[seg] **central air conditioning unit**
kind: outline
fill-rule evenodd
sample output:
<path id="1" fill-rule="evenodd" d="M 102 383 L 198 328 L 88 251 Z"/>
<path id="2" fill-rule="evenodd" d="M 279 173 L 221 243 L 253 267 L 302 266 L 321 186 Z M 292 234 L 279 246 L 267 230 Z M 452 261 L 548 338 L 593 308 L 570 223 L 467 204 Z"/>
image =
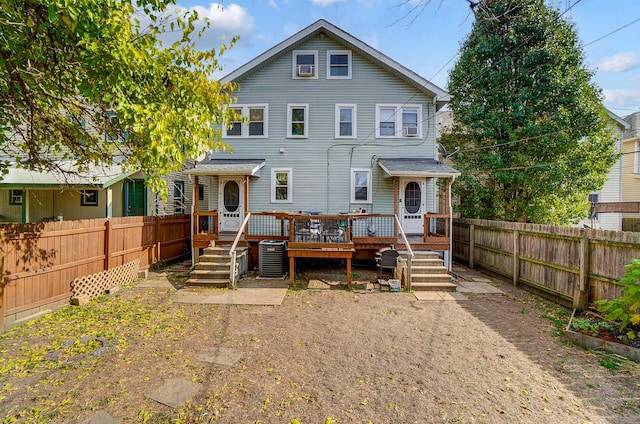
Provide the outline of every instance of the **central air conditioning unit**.
<path id="1" fill-rule="evenodd" d="M 418 128 L 416 127 L 403 127 L 403 136 L 408 137 L 417 137 L 418 135 Z"/>
<path id="2" fill-rule="evenodd" d="M 259 242 L 259 277 L 266 278 L 283 278 L 285 275 L 285 266 L 286 262 L 285 257 L 286 245 L 286 241 L 280 241 L 264 240 Z"/>
<path id="3" fill-rule="evenodd" d="M 314 74 L 314 65 L 310 65 L 309 64 L 305 65 L 297 65 L 297 76 L 302 77 L 312 77 Z"/>

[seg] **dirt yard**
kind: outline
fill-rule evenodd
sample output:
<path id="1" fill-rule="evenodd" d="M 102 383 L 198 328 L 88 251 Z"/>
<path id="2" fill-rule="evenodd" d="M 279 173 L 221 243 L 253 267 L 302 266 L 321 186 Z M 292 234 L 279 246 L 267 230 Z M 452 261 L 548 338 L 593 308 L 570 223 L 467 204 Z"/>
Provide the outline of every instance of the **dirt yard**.
<path id="1" fill-rule="evenodd" d="M 560 334 L 571 312 L 501 282 L 495 282 L 506 294 L 468 295 L 469 301 L 418 301 L 412 293 L 349 291 L 335 282 L 345 278 L 338 273 L 308 268 L 298 281 L 301 288 L 309 278 L 330 281 L 336 286 L 325 290 L 289 289 L 280 307 L 175 303 L 175 289 L 131 287 L 82 307 L 65 308 L 0 335 L 0 414 L 7 423 L 64 423 L 97 422 L 96 413 L 107 414 L 120 423 L 472 423 L 640 423 L 640 365 L 620 357 L 584 350 L 565 341 Z M 147 398 L 145 393 L 179 377 L 201 388 L 191 401 L 173 408 Z M 229 365 L 212 364 L 198 358 L 220 349 L 240 358 Z M 374 279 L 376 272 L 355 268 L 356 280 Z M 168 273 L 175 285 L 179 285 L 185 270 Z"/>

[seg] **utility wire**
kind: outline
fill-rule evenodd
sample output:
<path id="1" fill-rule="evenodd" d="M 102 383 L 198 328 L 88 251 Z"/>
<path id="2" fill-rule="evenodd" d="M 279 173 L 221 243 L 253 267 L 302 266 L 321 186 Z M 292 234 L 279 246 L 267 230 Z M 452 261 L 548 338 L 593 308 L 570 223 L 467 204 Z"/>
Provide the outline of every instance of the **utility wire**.
<path id="1" fill-rule="evenodd" d="M 634 20 L 598 38 L 584 45 L 584 47 L 586 47 L 595 43 L 603 39 L 608 37 L 613 34 L 627 27 L 640 21 L 640 18 L 638 18 Z"/>

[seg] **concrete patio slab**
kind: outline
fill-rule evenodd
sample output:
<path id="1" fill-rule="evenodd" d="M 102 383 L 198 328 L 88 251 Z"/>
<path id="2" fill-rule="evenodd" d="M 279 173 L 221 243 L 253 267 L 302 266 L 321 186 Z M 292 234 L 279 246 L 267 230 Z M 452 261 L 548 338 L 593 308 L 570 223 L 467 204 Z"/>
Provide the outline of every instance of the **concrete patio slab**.
<path id="1" fill-rule="evenodd" d="M 502 290 L 486 282 L 468 281 L 462 281 L 458 283 L 457 291 L 463 293 L 486 294 L 505 294 Z"/>
<path id="2" fill-rule="evenodd" d="M 470 300 L 461 293 L 452 292 L 434 291 L 415 291 L 414 295 L 418 300 L 423 301 L 459 301 Z"/>
<path id="3" fill-rule="evenodd" d="M 146 397 L 173 408 L 178 408 L 180 407 L 194 396 L 202 389 L 202 385 L 187 380 L 182 378 L 167 379 L 163 385 L 155 389 L 148 390 L 145 394 Z"/>
<path id="4" fill-rule="evenodd" d="M 81 422 L 81 424 L 121 424 L 112 417 L 105 411 L 100 411 L 95 414 L 87 419 Z"/>
<path id="5" fill-rule="evenodd" d="M 216 347 L 214 350 L 201 353 L 196 356 L 196 359 L 205 362 L 217 364 L 227 366 L 231 366 L 235 365 L 242 355 L 242 352 L 233 349 L 222 347 Z"/>
<path id="6" fill-rule="evenodd" d="M 236 288 L 238 289 L 221 290 L 213 293 L 209 292 L 198 293 L 179 291 L 174 299 L 179 303 L 214 304 L 245 305 L 257 305 L 276 306 L 281 304 L 287 291 L 287 288 Z"/>

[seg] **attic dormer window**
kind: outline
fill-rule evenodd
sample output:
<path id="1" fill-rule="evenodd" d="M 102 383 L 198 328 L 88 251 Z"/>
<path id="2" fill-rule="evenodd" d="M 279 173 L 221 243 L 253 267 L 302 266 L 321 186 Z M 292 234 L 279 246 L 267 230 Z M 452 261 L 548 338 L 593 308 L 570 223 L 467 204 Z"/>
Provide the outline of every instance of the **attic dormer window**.
<path id="1" fill-rule="evenodd" d="M 318 61 L 318 51 L 305 51 L 299 50 L 293 52 L 293 78 L 296 79 L 309 79 L 307 78 L 317 79 Z"/>

